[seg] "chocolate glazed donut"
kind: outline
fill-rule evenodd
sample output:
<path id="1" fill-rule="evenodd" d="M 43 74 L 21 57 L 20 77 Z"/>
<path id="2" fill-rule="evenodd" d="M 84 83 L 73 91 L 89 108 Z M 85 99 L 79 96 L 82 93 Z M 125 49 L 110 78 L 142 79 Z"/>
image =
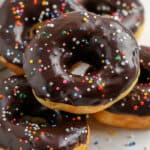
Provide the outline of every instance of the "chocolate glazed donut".
<path id="1" fill-rule="evenodd" d="M 29 82 L 32 87 L 37 99 L 44 105 L 52 109 L 57 109 L 80 114 L 97 112 L 108 107 L 128 94 L 135 84 L 138 78 L 139 72 L 139 47 L 130 32 L 117 22 L 112 19 L 104 18 L 88 12 L 73 12 L 66 15 L 63 15 L 56 19 L 47 23 L 36 37 L 29 44 L 24 56 L 24 69 Z M 69 70 L 76 63 L 81 61 L 90 64 L 91 68 L 87 71 L 85 75 L 74 75 Z"/>
<path id="2" fill-rule="evenodd" d="M 96 119 L 101 122 L 106 124 L 118 127 L 131 128 L 142 128 L 140 129 L 146 128 L 150 128 L 150 48 L 146 47 L 142 47 L 140 52 L 141 64 L 141 74 L 139 80 L 137 84 L 128 96 L 123 99 L 119 102 L 115 104 L 111 107 L 103 112 L 98 112 L 100 113 L 95 114 Z"/>
<path id="3" fill-rule="evenodd" d="M 24 50 L 29 41 L 32 39 L 32 35 L 35 34 L 36 30 L 38 31 L 41 26 L 42 25 L 38 24 L 37 27 L 36 29 L 34 25 L 48 19 L 55 18 L 64 13 L 67 13 L 71 11 L 83 9 L 75 0 L 69 1 L 71 0 L 17 0 L 13 1 L 7 0 L 5 0 L 1 7 L 0 8 L 0 17 L 1 15 L 0 24 L 0 61 L 1 61 L 8 67 L 15 72 L 19 74 L 24 74 L 23 70 L 22 69 L 22 56 L 24 52 Z"/>
<path id="4" fill-rule="evenodd" d="M 113 18 L 119 21 L 126 27 L 134 33 L 136 37 L 139 37 L 140 33 L 142 30 L 144 22 L 144 8 L 140 1 L 140 0 L 103 0 L 80 0 L 82 5 L 89 11 L 93 12 L 97 14 L 106 15 L 108 15 Z"/>
<path id="5" fill-rule="evenodd" d="M 35 100 L 34 96 L 32 95 L 32 91 L 27 82 L 25 78 L 20 76 L 12 76 L 3 82 L 0 88 L 0 147 L 2 148 L 12 150 L 71 150 L 87 150 L 87 145 L 89 133 L 88 127 L 85 116 L 79 116 L 63 112 L 50 110 L 43 106 Z"/>

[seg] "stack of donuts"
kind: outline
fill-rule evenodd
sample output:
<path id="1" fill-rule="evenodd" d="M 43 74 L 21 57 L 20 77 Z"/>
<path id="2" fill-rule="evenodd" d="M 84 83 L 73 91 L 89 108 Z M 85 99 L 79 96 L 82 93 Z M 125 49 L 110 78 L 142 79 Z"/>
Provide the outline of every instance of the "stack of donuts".
<path id="1" fill-rule="evenodd" d="M 87 150 L 90 137 L 90 129 L 88 123 L 89 115 L 94 117 L 101 123 L 117 127 L 132 128 L 150 128 L 150 48 L 145 46 L 139 46 L 137 39 L 142 32 L 144 24 L 144 8 L 139 0 L 119 0 L 115 1 L 109 0 L 4 0 L 0 5 L 0 61 L 9 69 L 15 73 L 15 75 L 1 79 L 0 86 L 0 150 Z M 84 63 L 89 67 L 83 67 L 76 73 L 72 72 Z"/>

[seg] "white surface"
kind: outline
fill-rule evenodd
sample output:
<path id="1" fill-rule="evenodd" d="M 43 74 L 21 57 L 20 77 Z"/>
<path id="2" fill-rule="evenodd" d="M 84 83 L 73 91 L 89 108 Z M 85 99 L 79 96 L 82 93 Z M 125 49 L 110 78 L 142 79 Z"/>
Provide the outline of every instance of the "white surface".
<path id="1" fill-rule="evenodd" d="M 130 130 L 115 128 L 110 127 L 102 125 L 101 125 L 94 120 L 90 120 L 91 132 L 91 137 L 90 141 L 89 150 L 150 150 L 150 130 Z M 139 41 L 141 44 L 148 45 L 150 46 L 150 4 L 150 0 L 142 0 L 146 10 L 146 18 L 144 31 L 142 36 L 140 40 Z M 0 77 L 8 75 L 12 74 L 7 71 L 3 73 L 0 73 Z M 0 0 L 0 4 L 2 1 L 4 0 Z"/>
<path id="2" fill-rule="evenodd" d="M 101 125 L 95 121 L 92 120 L 90 124 L 91 124 L 92 129 L 91 134 L 92 135 L 89 147 L 89 150 L 150 150 L 150 130 L 128 130 L 124 129 L 112 128 L 107 126 Z M 141 0 L 146 10 L 146 14 L 144 31 L 139 41 L 140 43 L 145 45 L 150 46 L 150 0 Z M 97 144 L 94 143 L 97 142 Z"/>

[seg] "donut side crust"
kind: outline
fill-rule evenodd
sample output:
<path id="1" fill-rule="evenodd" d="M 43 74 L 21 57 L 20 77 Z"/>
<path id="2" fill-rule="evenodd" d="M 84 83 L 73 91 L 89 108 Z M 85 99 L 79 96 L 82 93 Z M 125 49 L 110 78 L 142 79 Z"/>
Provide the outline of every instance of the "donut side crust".
<path id="1" fill-rule="evenodd" d="M 34 95 L 37 100 L 43 105 L 53 110 L 60 110 L 76 114 L 89 114 L 96 113 L 100 111 L 102 111 L 106 109 L 111 106 L 117 102 L 122 99 L 129 94 L 136 84 L 138 80 L 140 74 L 140 70 L 137 76 L 137 77 L 132 84 L 125 92 L 118 96 L 115 100 L 110 102 L 106 104 L 95 106 L 75 106 L 67 104 L 61 103 L 52 102 L 50 99 L 43 99 L 37 96 L 36 95 L 35 91 L 32 89 Z"/>
<path id="2" fill-rule="evenodd" d="M 144 32 L 144 27 L 145 23 L 144 23 L 141 25 L 140 26 L 137 31 L 136 31 L 134 35 L 136 39 L 139 39 L 141 37 L 143 30 Z"/>
<path id="3" fill-rule="evenodd" d="M 2 62 L 6 67 L 14 72 L 19 75 L 24 75 L 25 74 L 23 70 L 23 69 L 18 66 L 8 62 L 3 56 L 0 56 L 0 62 Z"/>
<path id="4" fill-rule="evenodd" d="M 106 111 L 102 111 L 104 112 L 100 112 L 93 115 L 96 120 L 103 124 L 106 124 L 111 126 L 123 128 L 136 129 L 150 129 L 150 116 L 146 116 L 142 117 L 134 115 L 126 114 L 121 114 L 113 113 Z"/>

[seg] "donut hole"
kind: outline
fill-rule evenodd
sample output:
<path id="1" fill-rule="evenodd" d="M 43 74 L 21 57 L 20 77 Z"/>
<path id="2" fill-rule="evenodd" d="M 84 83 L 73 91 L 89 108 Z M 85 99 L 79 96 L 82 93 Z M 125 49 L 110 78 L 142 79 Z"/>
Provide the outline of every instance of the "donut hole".
<path id="1" fill-rule="evenodd" d="M 89 64 L 82 62 L 78 62 L 74 64 L 73 64 L 69 70 L 69 72 L 75 75 L 84 75 L 91 66 Z"/>
<path id="2" fill-rule="evenodd" d="M 97 14 L 104 15 L 113 14 L 111 13 L 116 12 L 116 8 L 109 3 L 104 1 L 98 0 L 86 0 L 82 2 L 84 7 L 88 10 L 88 11 L 93 12 Z"/>
<path id="3" fill-rule="evenodd" d="M 74 74 L 74 73 L 76 74 L 75 72 L 79 72 L 77 74 L 79 75 L 85 75 L 94 73 L 100 70 L 102 66 L 100 62 L 101 62 L 101 51 L 97 50 L 99 51 L 91 51 L 91 52 L 90 54 L 90 50 L 86 49 L 85 50 L 83 53 L 73 54 L 73 55 L 66 64 L 67 68 L 68 69 L 70 73 Z"/>
<path id="4" fill-rule="evenodd" d="M 27 29 L 26 30 L 24 34 L 24 35 L 27 41 L 28 39 L 29 41 L 32 40 L 42 27 L 46 21 L 42 21 L 44 22 L 39 22 L 32 25 L 33 26 L 29 25 L 32 26 Z"/>
<path id="5" fill-rule="evenodd" d="M 150 83 L 150 72 L 147 70 L 142 66 L 141 67 L 141 72 L 138 83 L 140 83 L 145 84 Z"/>

